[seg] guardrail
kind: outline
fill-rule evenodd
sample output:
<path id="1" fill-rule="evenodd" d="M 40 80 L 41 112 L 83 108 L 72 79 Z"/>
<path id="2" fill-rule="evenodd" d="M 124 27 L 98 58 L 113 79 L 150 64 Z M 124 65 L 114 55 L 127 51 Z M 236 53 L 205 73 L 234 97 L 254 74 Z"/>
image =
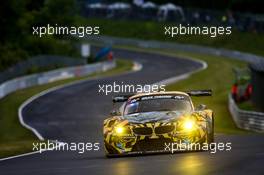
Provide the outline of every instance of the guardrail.
<path id="1" fill-rule="evenodd" d="M 0 73 L 0 83 L 2 83 L 9 80 L 20 76 L 24 76 L 30 69 L 36 67 L 40 68 L 55 67 L 68 67 L 84 65 L 86 64 L 86 60 L 83 58 L 73 58 L 64 56 L 48 55 L 38 55 L 25 60 L 21 61 L 5 70 L 1 72 Z"/>
<path id="2" fill-rule="evenodd" d="M 242 52 L 225 49 L 217 48 L 213 48 L 202 46 L 193 45 L 187 44 L 182 44 L 170 42 L 166 42 L 156 41 L 148 40 L 150 41 L 136 39 L 124 38 L 105 36 L 89 36 L 85 39 L 94 43 L 102 43 L 105 45 L 120 45 L 135 46 L 141 48 L 165 49 L 178 50 L 188 52 L 196 53 L 209 54 L 218 56 L 222 56 L 230 58 L 244 61 L 249 62 L 255 62 L 260 60 L 258 59 L 264 59 L 263 57 L 248 53 L 244 53 Z"/>
<path id="3" fill-rule="evenodd" d="M 27 76 L 20 77 L 10 80 L 7 81 L 1 84 L 0 85 L 0 99 L 13 92 L 17 90 L 26 88 L 37 85 L 40 85 L 53 82 L 55 81 L 73 77 L 78 77 L 91 74 L 96 72 L 105 71 L 115 67 L 117 62 L 113 61 L 106 61 L 104 62 L 103 62 L 92 64 L 73 67 L 57 69 L 57 70 L 45 72 L 43 73 L 34 74 Z"/>
<path id="4" fill-rule="evenodd" d="M 251 111 L 241 110 L 236 104 L 231 95 L 230 93 L 228 97 L 229 105 L 228 103 L 229 109 L 235 123 L 239 128 L 253 131 L 260 132 L 264 132 L 264 113 Z"/>
<path id="5" fill-rule="evenodd" d="M 201 46 L 184 44 L 174 43 L 170 42 L 150 41 L 135 39 L 120 38 L 107 36 L 89 36 L 86 40 L 91 41 L 94 43 L 102 43 L 106 45 L 120 45 L 135 46 L 141 48 L 165 49 L 176 50 L 195 53 L 209 54 L 217 56 L 221 56 L 229 58 L 248 62 L 250 63 L 255 62 L 259 62 L 260 60 L 264 60 L 264 58 L 253 54 L 236 51 L 225 49 L 219 49 Z M 231 97 L 229 95 L 229 109 L 232 116 L 236 124 L 240 128 L 260 132 L 264 132 L 264 113 L 246 111 L 239 109 Z"/>

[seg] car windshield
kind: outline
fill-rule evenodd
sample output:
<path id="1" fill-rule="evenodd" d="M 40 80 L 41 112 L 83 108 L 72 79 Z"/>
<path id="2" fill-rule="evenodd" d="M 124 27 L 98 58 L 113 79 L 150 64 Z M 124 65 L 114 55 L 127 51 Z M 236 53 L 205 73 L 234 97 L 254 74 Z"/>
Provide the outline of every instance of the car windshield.
<path id="1" fill-rule="evenodd" d="M 156 99 L 152 98 L 145 100 L 140 99 L 138 100 L 133 100 L 127 103 L 124 112 L 125 115 L 129 114 L 138 113 L 148 112 L 157 111 L 178 111 L 191 112 L 192 110 L 192 106 L 189 98 L 188 97 L 180 96 L 184 98 L 177 99 L 173 97 L 176 97 L 174 96 L 173 95 L 172 99 L 170 95 L 170 98 L 158 98 Z"/>

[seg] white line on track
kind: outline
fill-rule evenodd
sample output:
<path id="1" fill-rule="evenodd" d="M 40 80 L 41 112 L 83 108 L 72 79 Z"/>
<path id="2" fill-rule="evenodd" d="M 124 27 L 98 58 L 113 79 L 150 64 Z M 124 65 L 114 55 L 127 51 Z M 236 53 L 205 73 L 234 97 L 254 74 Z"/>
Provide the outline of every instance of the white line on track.
<path id="1" fill-rule="evenodd" d="M 207 69 L 208 66 L 206 62 L 199 60 L 195 60 L 191 58 L 185 58 L 191 60 L 195 62 L 197 62 L 203 65 L 202 66 L 202 67 L 198 69 L 185 73 L 181 75 L 176 76 L 160 81 L 156 83 L 153 84 L 162 85 L 168 85 L 174 83 L 175 83 L 181 80 L 186 79 L 191 75 L 200 71 Z"/>
<path id="2" fill-rule="evenodd" d="M 90 78 L 82 80 L 81 80 L 66 84 L 54 87 L 43 91 L 33 96 L 27 100 L 19 107 L 18 114 L 19 120 L 21 124 L 21 125 L 30 130 L 42 141 L 44 140 L 43 136 L 34 128 L 26 124 L 24 121 L 22 113 L 24 108 L 38 98 L 39 98 L 47 94 L 58 90 L 64 88 L 74 85 L 80 84 L 86 81 L 90 81 L 98 78 Z M 158 84 L 162 85 L 163 84 L 168 85 L 179 81 L 187 78 L 191 75 L 195 73 L 203 70 L 207 68 L 207 63 L 203 61 L 190 58 L 185 58 L 193 61 L 202 64 L 202 68 L 194 70 L 187 73 L 166 79 L 153 84 Z M 36 152 L 31 152 L 19 155 L 9 157 L 0 159 L 0 161 L 3 161 L 12 159 L 31 155 L 36 154 L 41 152 L 39 151 L 34 151 Z M 140 71 L 143 67 L 144 66 L 140 63 L 136 62 L 132 63 L 134 64 L 131 72 L 127 72 L 130 73 Z M 51 149 L 46 149 L 48 150 L 42 150 L 42 152 L 47 151 L 51 151 Z M 58 146 L 61 146 L 65 143 L 61 142 L 59 143 L 62 143 Z"/>
<path id="3" fill-rule="evenodd" d="M 65 143 L 61 142 L 57 142 L 58 144 L 58 146 L 57 146 L 52 149 L 43 149 L 39 151 L 36 151 L 22 154 L 8 157 L 0 159 L 0 161 L 3 161 L 12 159 L 22 157 L 31 155 L 39 153 L 40 155 L 42 152 L 51 151 L 58 148 L 59 147 L 63 146 Z"/>
<path id="4" fill-rule="evenodd" d="M 80 84 L 86 81 L 90 81 L 92 80 L 99 79 L 96 77 L 94 78 L 88 78 L 83 80 L 75 81 L 71 83 L 60 85 L 43 91 L 35 95 L 28 99 L 24 102 L 22 104 L 19 108 L 18 111 L 18 117 L 20 122 L 22 126 L 30 130 L 37 136 L 39 140 L 43 141 L 45 140 L 43 136 L 34 128 L 24 122 L 23 115 L 23 110 L 24 108 L 35 100 L 47 94 L 58 90 L 64 88 L 74 85 Z M 15 158 L 26 156 L 34 154 L 40 153 L 40 151 L 33 151 L 35 152 L 31 152 L 14 156 L 12 156 L 0 159 L 0 161 L 3 161 Z M 132 71 L 126 73 L 132 73 L 138 71 L 140 71 L 143 67 L 141 63 L 135 62 L 133 64 Z M 50 151 L 56 149 L 56 148 L 61 146 L 65 143 L 59 141 L 60 145 L 52 149 L 41 150 L 41 152 Z"/>

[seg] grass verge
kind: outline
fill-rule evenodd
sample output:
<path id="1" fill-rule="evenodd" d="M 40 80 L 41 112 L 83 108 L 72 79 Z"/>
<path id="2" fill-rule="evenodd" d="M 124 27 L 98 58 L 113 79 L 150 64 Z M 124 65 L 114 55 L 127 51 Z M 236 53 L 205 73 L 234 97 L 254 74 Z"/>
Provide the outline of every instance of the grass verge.
<path id="1" fill-rule="evenodd" d="M 0 100 L 0 158 L 6 157 L 32 151 L 32 142 L 36 142 L 39 141 L 35 135 L 29 130 L 23 127 L 20 123 L 18 117 L 18 109 L 22 103 L 32 96 L 41 92 L 47 89 L 60 85 L 76 81 L 99 76 L 108 76 L 117 74 L 129 71 L 132 69 L 133 64 L 131 61 L 120 59 L 118 59 L 116 68 L 110 70 L 105 72 L 99 73 L 95 73 L 91 75 L 83 77 L 73 78 L 68 79 L 55 82 L 43 85 L 37 86 L 32 87 L 16 91 L 16 92 L 12 93 Z"/>
<path id="2" fill-rule="evenodd" d="M 233 134 L 237 134 L 248 133 L 250 132 L 237 128 L 228 110 L 228 93 L 230 92 L 232 83 L 234 81 L 234 77 L 232 69 L 234 67 L 243 67 L 247 66 L 247 63 L 240 61 L 227 58 L 219 56 L 215 56 L 203 54 L 198 54 L 183 52 L 168 50 L 139 49 L 137 48 L 122 46 L 124 48 L 139 51 L 149 52 L 154 53 L 158 53 L 171 56 L 184 58 L 188 58 L 205 61 L 208 65 L 208 68 L 192 75 L 189 78 L 167 86 L 166 90 L 174 90 L 185 91 L 195 89 L 213 89 L 213 97 L 193 97 L 194 105 L 202 104 L 206 104 L 210 108 L 214 110 L 215 116 L 215 131 L 218 133 Z"/>
<path id="3" fill-rule="evenodd" d="M 237 103 L 238 107 L 243 110 L 250 111 L 260 112 L 264 112 L 263 110 L 259 108 L 254 104 L 253 103 L 252 101 L 248 100 L 240 103 Z"/>
<path id="4" fill-rule="evenodd" d="M 240 32 L 232 29 L 232 35 L 219 35 L 213 38 L 209 36 L 205 35 L 183 35 L 172 38 L 164 34 L 164 26 L 178 26 L 173 23 L 162 22 L 148 21 L 115 20 L 103 19 L 91 18 L 87 19 L 81 18 L 77 18 L 77 25 L 83 26 L 85 24 L 95 26 L 100 26 L 100 34 L 105 35 L 127 38 L 134 38 L 146 40 L 155 40 L 173 42 L 181 43 L 186 44 L 191 44 L 200 45 L 218 48 L 224 48 L 234 50 L 242 51 L 264 56 L 263 41 L 264 43 L 264 34 L 256 33 Z"/>
<path id="5" fill-rule="evenodd" d="M 208 65 L 207 69 L 192 75 L 191 77 L 187 79 L 171 85 L 166 89 L 171 90 L 179 90 L 204 89 L 213 89 L 213 97 L 192 97 L 195 105 L 202 104 L 206 104 L 210 108 L 214 110 L 215 118 L 215 131 L 219 133 L 228 133 L 233 134 L 238 133 L 242 133 L 247 132 L 237 128 L 228 110 L 228 94 L 230 91 L 231 85 L 233 81 L 234 75 L 233 77 L 232 67 L 234 66 L 239 67 L 243 67 L 247 65 L 243 62 L 232 60 L 222 57 L 206 55 L 198 54 L 182 53 L 177 55 L 194 58 L 201 60 L 206 61 Z"/>

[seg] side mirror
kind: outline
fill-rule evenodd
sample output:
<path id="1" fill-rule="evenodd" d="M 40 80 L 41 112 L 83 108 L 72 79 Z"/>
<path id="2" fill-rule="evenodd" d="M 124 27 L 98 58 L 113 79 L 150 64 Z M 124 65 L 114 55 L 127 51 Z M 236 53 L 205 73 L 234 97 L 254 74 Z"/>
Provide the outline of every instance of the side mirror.
<path id="1" fill-rule="evenodd" d="M 203 104 L 201 104 L 196 107 L 196 111 L 201 111 L 207 109 L 207 106 Z"/>
<path id="2" fill-rule="evenodd" d="M 120 116 L 121 114 L 122 113 L 118 110 L 114 110 L 110 112 L 110 115 L 113 116 Z"/>

